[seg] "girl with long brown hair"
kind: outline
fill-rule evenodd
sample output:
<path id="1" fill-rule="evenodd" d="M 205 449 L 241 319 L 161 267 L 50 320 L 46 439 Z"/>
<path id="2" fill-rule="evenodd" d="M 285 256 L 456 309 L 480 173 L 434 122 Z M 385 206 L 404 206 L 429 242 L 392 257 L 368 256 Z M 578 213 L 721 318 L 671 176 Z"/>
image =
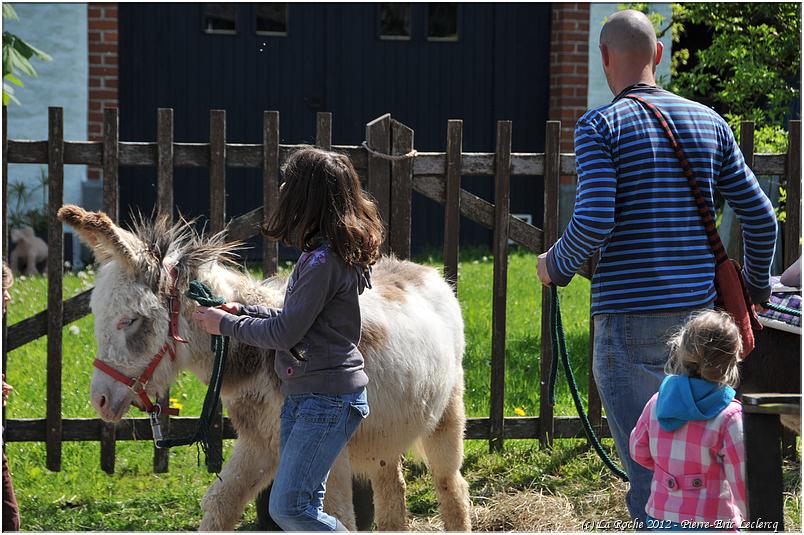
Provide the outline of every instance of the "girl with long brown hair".
<path id="1" fill-rule="evenodd" d="M 276 349 L 275 369 L 286 397 L 281 415 L 279 468 L 272 488 L 269 507 L 272 518 L 286 531 L 323 531 L 344 529 L 339 521 L 322 510 L 326 481 L 335 460 L 361 422 L 369 414 L 363 356 L 357 348 L 362 327 L 358 297 L 370 284 L 370 269 L 379 257 L 379 249 L 384 237 L 382 224 L 376 206 L 361 188 L 358 176 L 350 160 L 341 154 L 311 148 L 300 150 L 291 156 L 284 170 L 285 181 L 280 190 L 278 208 L 262 230 L 266 236 L 303 250 L 289 279 L 283 309 L 228 303 L 219 308 L 198 308 L 194 316 L 209 333 L 230 336 L 248 345 Z"/>

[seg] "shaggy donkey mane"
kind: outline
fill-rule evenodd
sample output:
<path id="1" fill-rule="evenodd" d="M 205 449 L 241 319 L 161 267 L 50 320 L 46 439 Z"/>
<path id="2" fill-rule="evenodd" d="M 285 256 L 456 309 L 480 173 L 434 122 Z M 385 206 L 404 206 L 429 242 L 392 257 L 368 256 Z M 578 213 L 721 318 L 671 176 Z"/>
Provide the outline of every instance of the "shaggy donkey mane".
<path id="1" fill-rule="evenodd" d="M 243 248 L 244 244 L 240 241 L 226 242 L 228 227 L 214 234 L 206 234 L 206 224 L 200 232 L 196 229 L 197 217 L 189 220 L 180 215 L 178 221 L 172 224 L 165 215 L 154 218 L 145 218 L 141 213 L 131 215 L 131 231 L 142 243 L 145 248 L 145 254 L 137 260 L 139 275 L 146 284 L 156 292 L 169 290 L 165 286 L 162 266 L 165 259 L 176 268 L 175 287 L 181 290 L 187 288 L 191 279 L 194 278 L 200 266 L 208 263 L 217 262 L 234 265 L 237 257 L 237 251 Z"/>

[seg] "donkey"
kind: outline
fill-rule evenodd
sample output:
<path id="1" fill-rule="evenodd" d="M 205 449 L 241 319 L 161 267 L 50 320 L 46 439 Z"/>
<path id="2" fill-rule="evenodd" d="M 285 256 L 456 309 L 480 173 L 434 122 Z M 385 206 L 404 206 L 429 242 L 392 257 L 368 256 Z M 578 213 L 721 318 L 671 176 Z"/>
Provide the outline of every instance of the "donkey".
<path id="1" fill-rule="evenodd" d="M 385 257 L 373 268 L 373 287 L 360 297 L 363 326 L 359 347 L 365 358 L 371 412 L 336 462 L 330 474 L 324 508 L 351 530 L 356 529 L 352 494 L 352 475 L 370 480 L 373 488 L 376 520 L 379 530 L 396 531 L 408 529 L 401 457 L 411 447 L 423 455 L 431 471 L 446 531 L 471 530 L 468 486 L 461 474 L 465 423 L 462 357 L 465 345 L 461 312 L 452 290 L 436 269 Z M 190 321 L 195 304 L 182 295 L 192 279 L 198 279 L 227 300 L 281 308 L 286 278 L 274 277 L 262 283 L 231 267 L 236 244 L 226 244 L 224 232 L 209 237 L 198 234 L 186 220 L 171 226 L 166 219 L 135 221 L 131 231 L 120 228 L 105 214 L 65 204 L 57 216 L 76 230 L 81 240 L 93 247 L 100 266 L 91 298 L 97 353 L 90 394 L 92 404 L 103 421 L 118 422 L 132 404 L 149 409 L 151 396 L 162 395 L 183 369 L 209 384 L 213 361 L 208 335 Z M 274 352 L 232 342 L 220 395 L 238 436 L 229 460 L 203 498 L 200 531 L 233 530 L 247 504 L 274 479 L 278 460 L 280 411 L 283 400 L 273 368 Z M 130 387 L 109 374 L 129 378 Z M 150 377 L 141 377 L 150 368 Z"/>

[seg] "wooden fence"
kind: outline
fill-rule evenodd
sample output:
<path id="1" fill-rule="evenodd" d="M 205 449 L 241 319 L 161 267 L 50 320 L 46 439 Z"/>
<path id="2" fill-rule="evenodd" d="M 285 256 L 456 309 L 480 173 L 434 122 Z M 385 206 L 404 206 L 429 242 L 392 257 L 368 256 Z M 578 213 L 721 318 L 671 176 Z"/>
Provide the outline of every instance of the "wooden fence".
<path id="1" fill-rule="evenodd" d="M 560 122 L 547 121 L 545 153 L 511 153 L 511 121 L 497 122 L 495 153 L 467 153 L 462 150 L 462 120 L 450 120 L 447 127 L 446 152 L 413 153 L 414 131 L 385 114 L 366 125 L 366 146 L 332 146 L 330 113 L 317 114 L 316 145 L 348 155 L 376 199 L 389 232 L 384 250 L 406 259 L 410 254 L 411 202 L 413 190 L 445 206 L 444 275 L 457 286 L 460 215 L 493 229 L 493 301 L 490 394 L 490 415 L 486 418 L 469 418 L 465 438 L 489 440 L 491 449 L 501 449 L 505 439 L 537 439 L 546 446 L 555 438 L 584 437 L 578 417 L 555 417 L 549 403 L 541 403 L 538 417 L 508 418 L 504 416 L 507 253 L 509 239 L 538 254 L 548 249 L 559 238 L 559 177 L 575 174 L 574 154 L 560 154 Z M 55 214 L 63 202 L 63 170 L 65 163 L 103 167 L 103 206 L 113 220 L 118 220 L 118 168 L 125 166 L 149 166 L 157 168 L 157 212 L 173 215 L 173 168 L 178 167 L 207 167 L 210 174 L 210 227 L 214 231 L 225 227 L 225 176 L 227 167 L 260 168 L 263 176 L 263 206 L 229 221 L 229 238 L 242 240 L 255 235 L 259 224 L 276 208 L 280 165 L 302 145 L 279 144 L 279 112 L 264 112 L 262 144 L 238 144 L 226 142 L 226 116 L 223 110 L 210 111 L 210 143 L 180 143 L 173 140 L 173 110 L 157 110 L 157 142 L 120 142 L 117 109 L 105 109 L 103 142 L 64 141 L 62 108 L 49 108 L 48 140 L 37 141 L 7 140 L 3 113 L 3 190 L 7 191 L 7 163 L 48 164 L 49 209 L 48 309 L 4 329 L 3 370 L 6 364 L 6 353 L 44 335 L 48 335 L 46 418 L 7 420 L 5 430 L 6 441 L 45 441 L 49 470 L 60 470 L 62 441 L 100 441 L 102 470 L 113 473 L 116 440 L 151 440 L 148 418 L 127 418 L 113 426 L 98 419 L 61 418 L 62 327 L 88 314 L 90 290 L 62 301 L 63 250 L 62 227 Z M 790 265 L 799 255 L 801 155 L 800 150 L 800 121 L 790 121 L 788 154 L 754 154 L 751 122 L 742 125 L 742 148 L 756 175 L 787 175 L 787 218 L 784 237 L 784 266 Z M 510 176 L 544 176 L 544 230 L 509 214 Z M 541 370 L 540 399 L 547 400 L 547 381 L 552 355 L 549 333 L 549 294 L 542 287 Z M 461 188 L 461 176 L 495 176 L 495 205 Z M 220 470 L 222 439 L 236 438 L 232 424 L 221 416 L 220 407 L 214 426 L 215 455 L 208 469 Z M 609 436 L 592 376 L 590 357 L 588 403 L 591 422 L 601 435 Z M 197 418 L 163 418 L 163 431 L 172 435 L 186 435 L 196 426 Z M 263 270 L 266 277 L 276 272 L 278 256 L 277 243 L 265 240 Z M 155 449 L 154 468 L 158 473 L 168 470 L 166 451 Z M 591 260 L 581 272 L 588 278 L 595 268 Z M 4 232 L 3 247 L 7 253 L 7 236 Z M 7 209 L 4 195 L 3 220 Z"/>

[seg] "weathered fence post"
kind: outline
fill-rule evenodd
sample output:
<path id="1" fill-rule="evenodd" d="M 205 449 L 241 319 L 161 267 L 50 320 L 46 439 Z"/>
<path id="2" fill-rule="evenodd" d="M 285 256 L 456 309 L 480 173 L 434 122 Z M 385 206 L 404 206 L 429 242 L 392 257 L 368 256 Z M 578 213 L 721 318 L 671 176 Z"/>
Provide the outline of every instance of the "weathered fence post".
<path id="1" fill-rule="evenodd" d="M 597 388 L 593 370 L 594 366 L 594 338 L 595 334 L 594 325 L 594 319 L 591 314 L 590 308 L 589 319 L 588 365 L 588 414 L 590 423 L 598 436 L 602 436 L 602 404 L 599 392 Z M 599 258 L 599 253 L 595 253 L 590 259 L 589 263 L 590 273 L 590 278 L 595 272 Z M 590 287 L 590 295 L 592 291 Z"/>
<path id="2" fill-rule="evenodd" d="M 47 469 L 60 472 L 61 464 L 62 426 L 61 414 L 62 396 L 62 374 L 63 272 L 64 266 L 63 227 L 56 214 L 63 203 L 64 157 L 63 108 L 49 107 L 48 145 L 48 258 L 47 262 L 48 278 L 47 382 L 46 447 Z"/>
<path id="3" fill-rule="evenodd" d="M 459 235 L 460 231 L 460 197 L 462 154 L 462 136 L 463 120 L 449 120 L 447 128 L 446 168 L 446 182 L 444 212 L 444 278 L 453 285 L 456 296 L 458 292 Z"/>
<path id="4" fill-rule="evenodd" d="M 742 264 L 743 252 L 743 243 L 741 225 L 733 210 L 729 206 L 730 220 L 728 227 L 728 234 L 724 239 L 727 246 L 727 253 L 730 258 L 740 261 Z M 754 170 L 754 131 L 755 125 L 753 121 L 742 121 L 740 124 L 740 139 L 739 146 L 744 158 L 745 163 L 750 169 Z M 726 211 L 724 211 L 724 222 L 726 215 Z"/>
<path id="5" fill-rule="evenodd" d="M 116 224 L 118 221 L 118 196 L 119 184 L 118 180 L 119 158 L 119 117 L 117 108 L 104 109 L 103 162 L 103 203 L 104 211 Z"/>
<path id="6" fill-rule="evenodd" d="M 263 111 L 263 157 L 262 161 L 263 181 L 263 222 L 267 223 L 277 207 L 279 185 L 278 181 L 279 171 L 279 111 Z M 267 278 L 276 273 L 278 265 L 278 242 L 263 237 L 263 275 Z"/>
<path id="7" fill-rule="evenodd" d="M 493 246 L 494 263 L 493 271 L 491 388 L 490 413 L 490 451 L 499 451 L 503 449 L 504 435 L 505 365 L 506 311 L 506 293 L 507 283 L 509 218 L 510 208 L 511 121 L 498 121 L 495 157 L 495 198 Z"/>
<path id="8" fill-rule="evenodd" d="M 157 115 L 157 217 L 166 217 L 169 222 L 173 222 L 174 205 L 173 196 L 174 154 L 173 139 L 174 135 L 173 116 L 173 109 L 165 108 L 159 108 Z M 169 466 L 169 449 L 154 447 L 153 465 L 155 473 L 167 473 Z M 164 436 L 170 436 L 170 416 L 164 411 L 160 414 L 159 419 Z M 168 388 L 163 395 L 156 400 L 162 407 L 170 407 L 170 389 Z"/>
<path id="9" fill-rule="evenodd" d="M 391 204 L 390 193 L 390 168 L 389 161 L 368 151 L 367 176 L 367 189 L 376 201 L 381 217 L 386 227 L 386 239 L 381 248 L 381 253 L 386 254 L 389 249 L 390 219 L 390 208 Z M 382 154 L 390 154 L 391 120 L 390 114 L 386 114 L 366 124 L 366 143 L 370 150 Z"/>
<path id="10" fill-rule="evenodd" d="M 544 163 L 544 181 L 543 251 L 547 251 L 558 238 L 559 210 L 560 150 L 560 131 L 561 123 L 557 121 L 548 121 L 546 125 L 546 135 Z M 554 422 L 553 407 L 549 401 L 549 379 L 552 361 L 558 355 L 553 355 L 551 341 L 550 313 L 551 309 L 549 288 L 542 286 L 540 388 L 539 421 L 539 440 L 542 447 L 552 447 L 554 432 Z"/>
<path id="11" fill-rule="evenodd" d="M 391 161 L 390 207 L 389 216 L 389 250 L 399 258 L 406 259 L 410 257 L 411 243 L 411 225 L 413 156 Z M 391 153 L 396 156 L 407 155 L 412 151 L 414 142 L 414 131 L 398 121 L 391 120 Z"/>
<path id="12" fill-rule="evenodd" d="M 7 147 L 8 143 L 7 116 L 7 108 L 4 104 L 2 107 L 2 230 L 2 242 L 3 260 L 5 261 L 9 254 L 8 243 L 8 182 L 8 164 Z M 7 319 L 6 314 L 2 314 L 2 373 L 6 374 L 7 356 Z M 5 428 L 5 411 L 3 411 L 2 423 Z"/>
<path id="13" fill-rule="evenodd" d="M 316 146 L 323 150 L 330 151 L 332 146 L 332 116 L 331 112 L 318 112 L 316 118 Z"/>
<path id="14" fill-rule="evenodd" d="M 802 177 L 801 162 L 801 120 L 796 120 L 788 122 L 788 147 L 786 167 L 787 172 L 786 193 L 787 191 L 785 230 L 784 234 L 783 267 L 787 269 L 801 254 L 800 238 L 801 234 L 800 222 L 801 212 L 801 181 Z"/>
<path id="15" fill-rule="evenodd" d="M 117 108 L 104 109 L 103 140 L 103 160 L 102 164 L 103 174 L 103 210 L 116 224 L 118 222 L 119 160 L 119 117 Z M 116 444 L 116 425 L 108 422 L 100 422 L 100 464 L 103 471 L 109 474 L 113 474 L 115 470 Z"/>
<path id="16" fill-rule="evenodd" d="M 226 112 L 222 110 L 210 110 L 210 117 L 210 224 L 212 232 L 218 232 L 224 229 L 226 217 L 226 189 L 225 185 L 226 165 Z M 210 432 L 210 450 L 207 457 L 207 467 L 209 472 L 219 472 L 222 466 L 223 428 L 222 402 L 218 401 L 213 414 Z"/>

